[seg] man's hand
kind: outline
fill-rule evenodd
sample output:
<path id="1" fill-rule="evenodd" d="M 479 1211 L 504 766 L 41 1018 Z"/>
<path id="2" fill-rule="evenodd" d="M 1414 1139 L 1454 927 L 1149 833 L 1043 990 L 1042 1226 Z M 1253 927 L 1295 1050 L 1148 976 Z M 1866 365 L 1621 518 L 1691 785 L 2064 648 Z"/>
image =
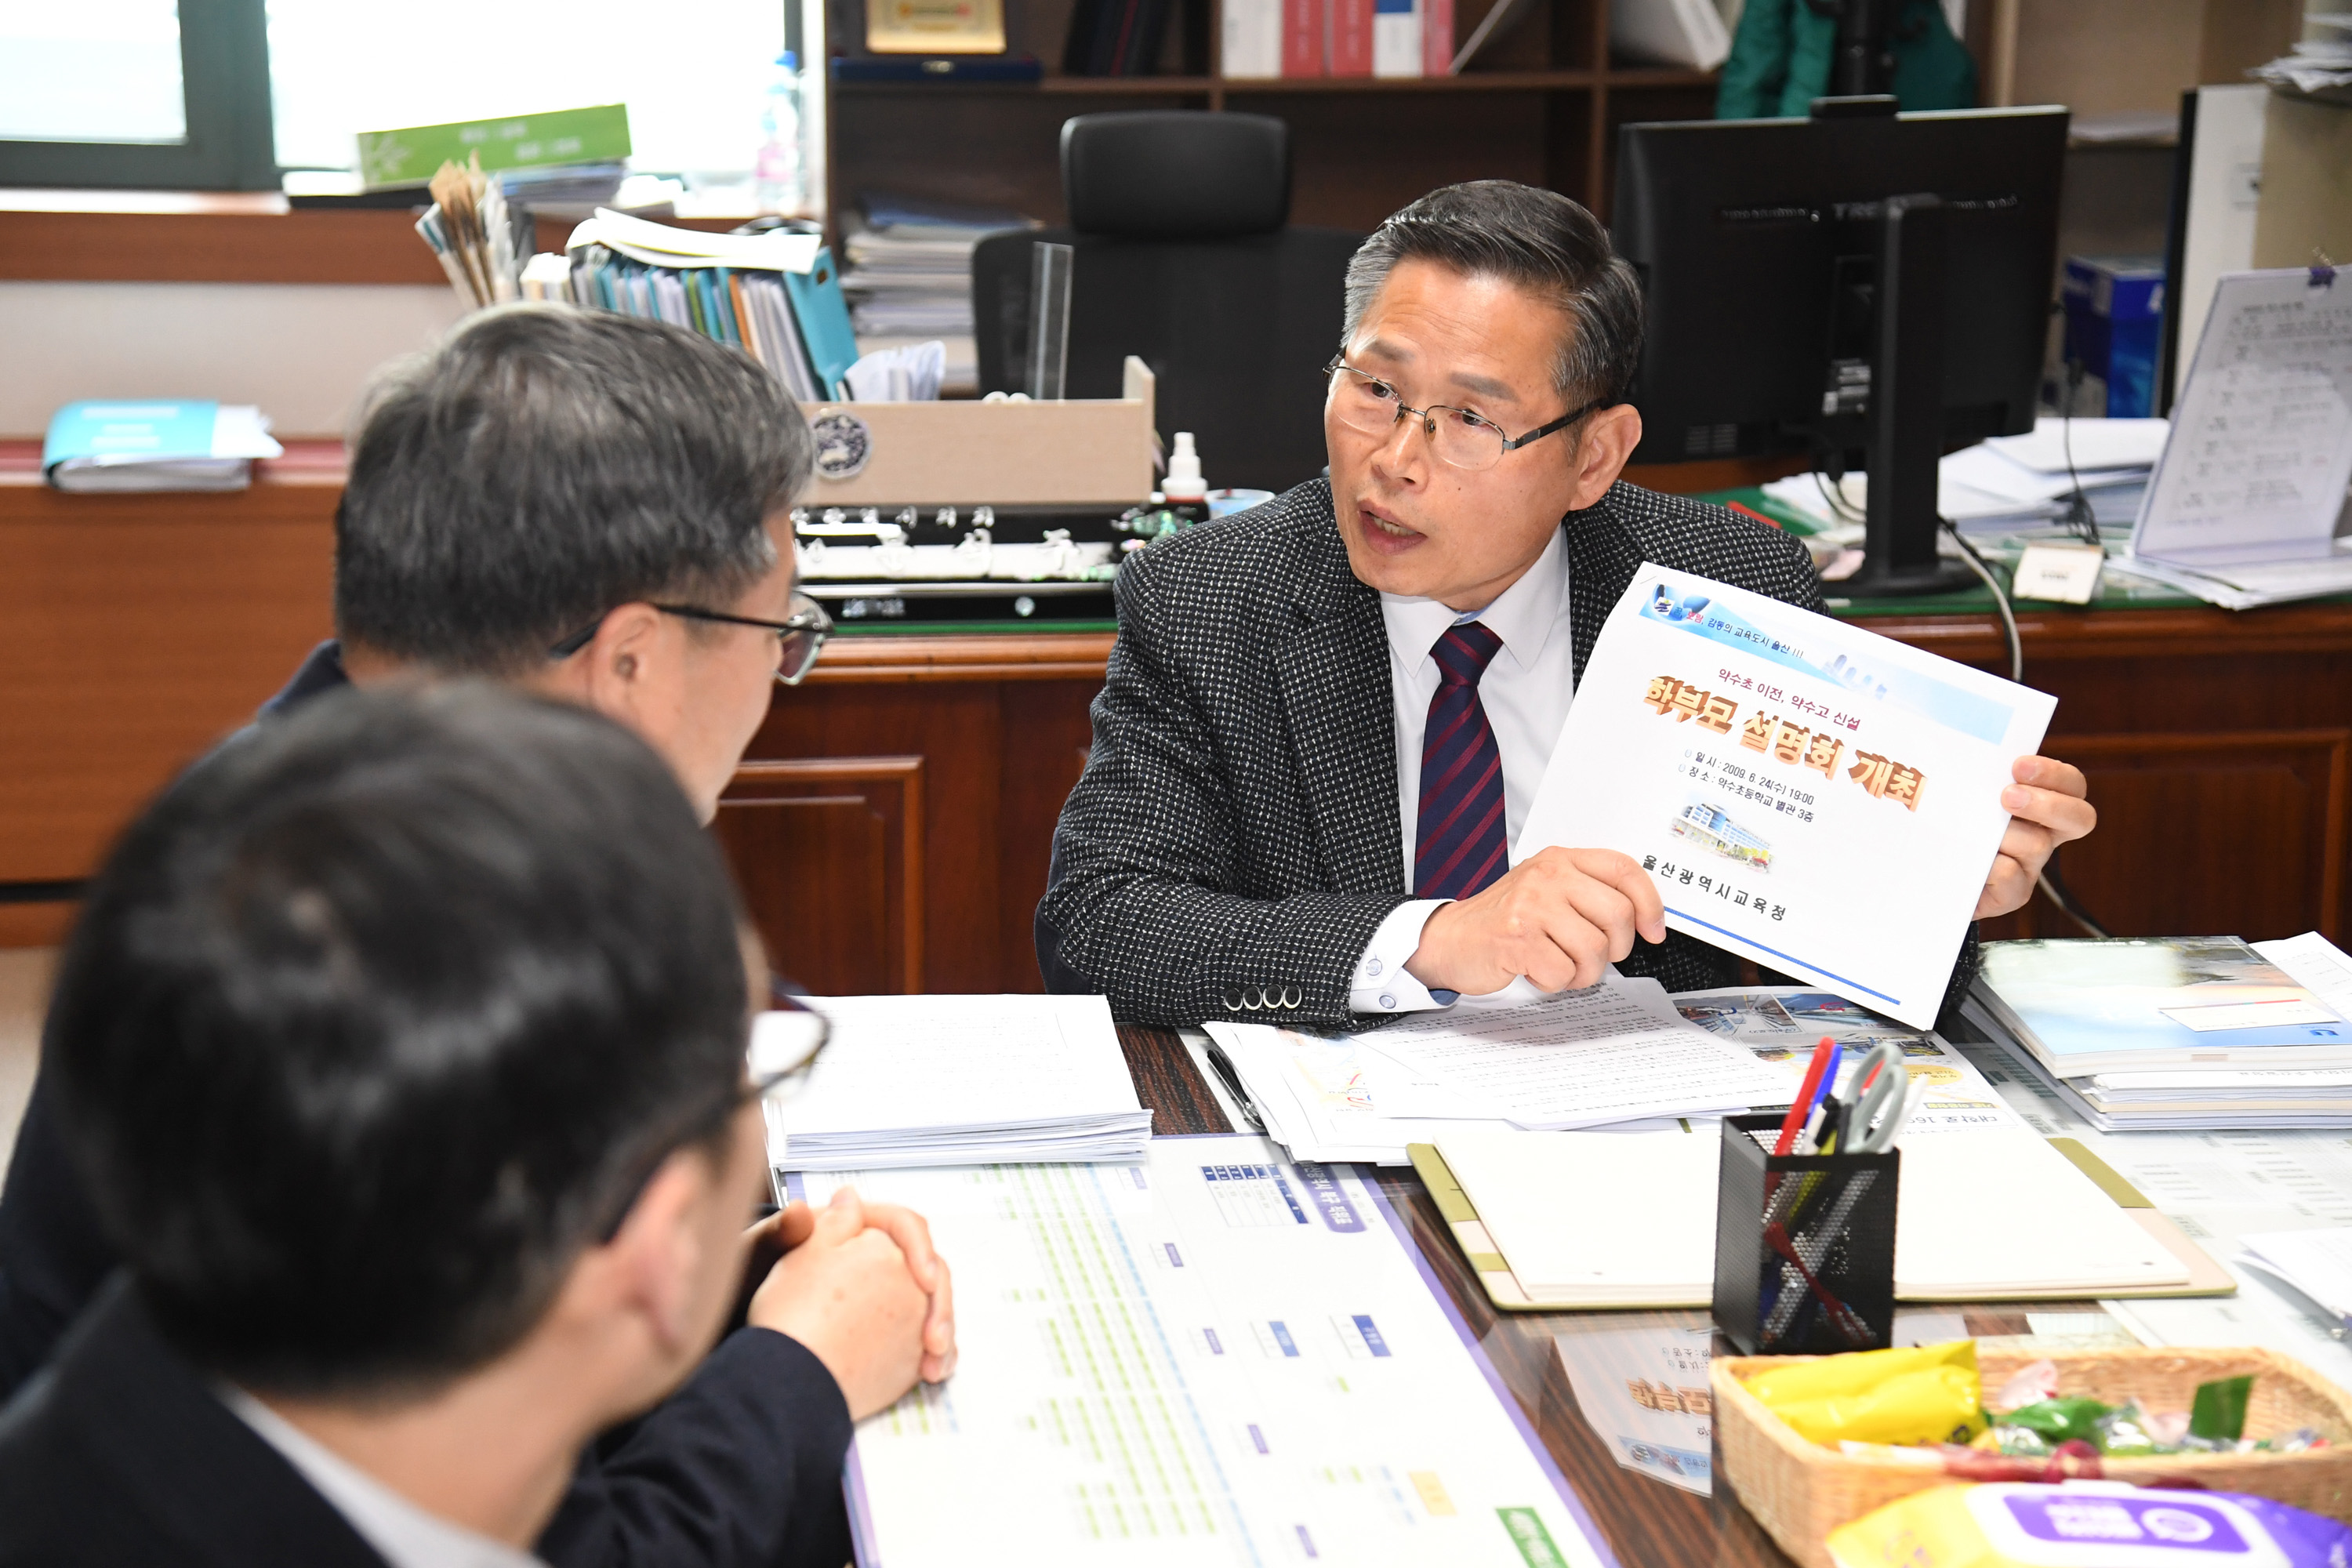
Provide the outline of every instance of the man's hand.
<path id="1" fill-rule="evenodd" d="M 2059 845 L 2086 837 L 2095 827 L 2096 813 L 2086 799 L 2087 782 L 2079 769 L 2053 759 L 2036 755 L 2017 759 L 2011 771 L 2015 783 L 2002 792 L 2001 804 L 2013 814 L 1974 911 L 1974 919 L 1990 918 L 2020 909 L 2031 899 L 2042 868 Z"/>
<path id="2" fill-rule="evenodd" d="M 835 1378 L 855 1420 L 886 1408 L 913 1386 L 925 1356 L 924 1327 L 929 1303 L 897 1242 L 882 1228 L 868 1226 L 866 1209 L 853 1189 L 844 1188 L 822 1210 L 809 1211 L 808 1234 L 776 1264 L 752 1300 L 748 1322 L 789 1335 L 810 1350 Z"/>
<path id="3" fill-rule="evenodd" d="M 1439 907 L 1431 916 L 1406 969 L 1426 986 L 1475 995 L 1498 991 L 1520 974 L 1544 993 L 1584 988 L 1603 979 L 1606 965 L 1630 954 L 1636 935 L 1654 943 L 1665 938 L 1662 901 L 1648 873 L 1630 857 L 1610 850 L 1549 847 L 1514 868 L 1479 894 Z"/>
<path id="4" fill-rule="evenodd" d="M 923 1356 L 919 1375 L 924 1382 L 941 1382 L 952 1373 L 956 1359 L 951 1273 L 946 1261 L 934 1250 L 926 1219 L 912 1210 L 895 1204 L 863 1203 L 864 1224 L 888 1236 L 898 1247 L 914 1279 L 929 1299 L 923 1331 Z M 813 1233 L 820 1211 L 797 1202 L 761 1221 L 750 1233 L 756 1258 L 763 1249 L 773 1248 L 772 1258 L 805 1242 Z"/>

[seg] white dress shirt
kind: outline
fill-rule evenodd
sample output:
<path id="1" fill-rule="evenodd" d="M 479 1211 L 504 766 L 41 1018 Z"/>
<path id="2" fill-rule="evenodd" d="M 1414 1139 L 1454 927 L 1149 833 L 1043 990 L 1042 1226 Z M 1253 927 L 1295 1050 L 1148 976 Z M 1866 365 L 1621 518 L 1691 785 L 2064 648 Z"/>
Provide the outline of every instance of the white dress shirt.
<path id="1" fill-rule="evenodd" d="M 414 1503 L 316 1440 L 250 1394 L 232 1385 L 218 1384 L 215 1391 L 227 1407 L 282 1456 L 393 1568 L 545 1568 L 540 1558 L 441 1518 Z"/>
<path id="2" fill-rule="evenodd" d="M 1391 666 L 1403 864 L 1410 879 L 1414 865 L 1424 732 L 1429 707 L 1442 679 L 1430 649 L 1456 624 L 1479 620 L 1499 637 L 1503 645 L 1485 671 L 1477 691 L 1496 741 L 1503 781 L 1507 842 L 1517 842 L 1568 713 L 1573 693 L 1573 649 L 1570 628 L 1569 565 L 1564 530 L 1557 530 L 1533 566 L 1484 610 L 1459 614 L 1436 600 L 1381 595 Z M 1350 1007 L 1365 1014 L 1422 1010 L 1453 1005 L 1454 993 L 1432 993 L 1403 968 L 1419 945 L 1422 928 L 1444 900 L 1415 900 L 1399 906 L 1373 934 L 1351 981 Z M 1529 1000 L 1538 994 L 1523 978 L 1491 997 L 1498 1001 Z"/>

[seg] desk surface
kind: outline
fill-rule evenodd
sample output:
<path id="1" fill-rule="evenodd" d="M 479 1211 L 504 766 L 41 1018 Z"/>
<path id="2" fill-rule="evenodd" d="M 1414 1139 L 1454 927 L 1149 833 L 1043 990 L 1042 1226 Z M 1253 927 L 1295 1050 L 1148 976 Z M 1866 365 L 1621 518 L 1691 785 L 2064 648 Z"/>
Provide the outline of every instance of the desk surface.
<path id="1" fill-rule="evenodd" d="M 1607 1313 L 1496 1313 L 1486 1300 L 1424 1187 L 1412 1170 L 1381 1170 L 1376 1178 L 1391 1203 L 1407 1218 L 1415 1242 L 1624 1568 L 1706 1563 L 1725 1568 L 1788 1568 L 1791 1562 L 1722 1485 L 1711 1499 L 1696 1496 L 1617 1465 L 1604 1438 L 1581 1415 L 1550 1337 L 1564 1324 Z M 1191 1054 L 1172 1031 L 1123 1026 L 1118 1030 L 1140 1100 L 1153 1108 L 1155 1134 L 1234 1132 Z M 2024 1308 L 1996 1305 L 1944 1308 L 1961 1316 L 1972 1335 L 2019 1334 L 2028 1331 Z M 1642 1314 L 1644 1321 L 1673 1316 L 1696 1328 L 1706 1323 L 1706 1313 Z M 1716 1354 L 1737 1353 L 1718 1338 Z"/>

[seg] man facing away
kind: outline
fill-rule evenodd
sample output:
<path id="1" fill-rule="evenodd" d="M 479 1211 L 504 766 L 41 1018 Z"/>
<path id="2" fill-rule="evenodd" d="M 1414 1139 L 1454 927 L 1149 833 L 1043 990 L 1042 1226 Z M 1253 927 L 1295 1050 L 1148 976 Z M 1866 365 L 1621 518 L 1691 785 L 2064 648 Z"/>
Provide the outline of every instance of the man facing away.
<path id="1" fill-rule="evenodd" d="M 1820 611 L 1820 583 L 1798 542 L 1751 519 L 1621 482 L 1642 426 L 1629 395 L 1643 341 L 1639 282 L 1591 215 L 1567 197 L 1500 180 L 1441 188 L 1394 215 L 1360 248 L 1347 274 L 1344 342 L 1331 364 L 1325 418 L 1330 472 L 1252 511 L 1159 542 L 1121 568 L 1118 636 L 1093 715 L 1094 748 L 1058 825 L 1051 884 L 1036 917 L 1040 963 L 1052 990 L 1104 991 L 1121 1019 L 1174 1025 L 1270 1007 L 1279 1021 L 1346 1027 L 1475 995 L 1517 999 L 1596 984 L 1612 961 L 1677 991 L 1730 983 L 1732 959 L 1666 927 L 1649 873 L 1613 850 L 1550 847 L 1514 867 L 1507 862 L 1605 617 L 1645 559 Z M 1975 910 L 1980 919 L 2022 906 L 2053 848 L 2095 825 L 2079 770 L 2029 756 L 2001 796 L 2011 821 Z M 1954 969 L 1955 994 L 1973 973 L 1972 935 Z"/>
<path id="2" fill-rule="evenodd" d="M 781 680 L 798 680 L 821 642 L 825 617 L 794 588 L 788 509 L 813 468 L 813 443 L 795 405 L 767 373 L 740 353 L 663 323 L 551 307 L 513 307 L 476 315 L 430 353 L 394 367 L 373 390 L 354 432 L 336 535 L 337 641 L 322 645 L 266 710 L 261 731 L 325 691 L 456 677 L 486 678 L 604 712 L 653 745 L 707 822 Z M 686 1552 L 713 1563 L 772 1562 L 782 1525 L 756 1456 L 776 1440 L 765 1373 L 730 1337 L 672 1401 L 592 1449 L 541 1551 L 565 1568 L 669 1563 Z M 46 1067 L 37 1081 L 0 1198 L 0 1399 L 34 1373 L 121 1260 L 92 1207 L 54 1114 Z M 922 1375 L 941 1378 L 953 1362 L 951 1287 L 917 1215 L 872 1205 L 866 1217 L 888 1230 L 930 1299 Z"/>
<path id="3" fill-rule="evenodd" d="M 699 1363 L 734 1300 L 765 1152 L 758 1088 L 744 1078 L 749 1010 L 767 986 L 718 854 L 663 762 L 618 726 L 574 707 L 463 686 L 334 697 L 194 768 L 126 833 L 95 886 L 62 963 L 45 1042 L 45 1072 L 101 1224 L 127 1265 L 71 1333 L 57 1363 L 0 1417 L 0 1563 L 520 1566 L 568 1491 L 583 1445 L 660 1399 Z M 825 1208 L 760 1288 L 742 1342 L 782 1440 L 741 1458 L 803 1534 L 835 1489 L 852 1420 L 891 1402 L 916 1379 L 927 1300 L 897 1246 L 848 1202 Z"/>

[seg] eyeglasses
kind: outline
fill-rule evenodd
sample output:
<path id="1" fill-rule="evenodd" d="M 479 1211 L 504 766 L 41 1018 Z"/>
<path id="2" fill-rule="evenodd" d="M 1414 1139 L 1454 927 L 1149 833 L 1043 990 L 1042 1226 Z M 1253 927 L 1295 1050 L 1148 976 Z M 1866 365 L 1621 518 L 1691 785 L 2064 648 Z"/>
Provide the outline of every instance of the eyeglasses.
<path id="1" fill-rule="evenodd" d="M 1609 398 L 1596 398 L 1531 432 L 1513 439 L 1499 426 L 1467 409 L 1440 405 L 1419 409 L 1406 406 L 1393 385 L 1346 363 L 1336 356 L 1325 369 L 1330 379 L 1329 408 L 1341 423 L 1362 433 L 1385 437 L 1400 419 L 1418 416 L 1433 454 L 1450 466 L 1473 472 L 1493 468 L 1507 454 L 1568 426 L 1609 403 Z"/>
<path id="2" fill-rule="evenodd" d="M 747 626 L 772 631 L 780 638 L 780 657 L 774 678 L 791 687 L 803 681 L 835 626 L 827 612 L 809 596 L 795 591 L 791 601 L 789 617 L 782 623 L 688 605 L 654 603 L 651 607 L 664 614 L 707 622 Z M 602 625 L 602 616 L 594 623 L 550 647 L 550 657 L 557 659 L 569 658 L 591 641 Z"/>
<path id="3" fill-rule="evenodd" d="M 601 1242 L 609 1243 L 617 1234 L 652 1178 L 670 1154 L 713 1131 L 733 1116 L 739 1108 L 753 1101 L 786 1101 L 805 1087 L 829 1039 L 830 1026 L 824 1016 L 809 1008 L 764 1014 L 755 1022 L 746 1057 L 746 1079 L 714 1113 L 698 1118 L 687 1134 L 664 1140 L 636 1162 L 622 1198 L 609 1209 L 598 1233 Z"/>

